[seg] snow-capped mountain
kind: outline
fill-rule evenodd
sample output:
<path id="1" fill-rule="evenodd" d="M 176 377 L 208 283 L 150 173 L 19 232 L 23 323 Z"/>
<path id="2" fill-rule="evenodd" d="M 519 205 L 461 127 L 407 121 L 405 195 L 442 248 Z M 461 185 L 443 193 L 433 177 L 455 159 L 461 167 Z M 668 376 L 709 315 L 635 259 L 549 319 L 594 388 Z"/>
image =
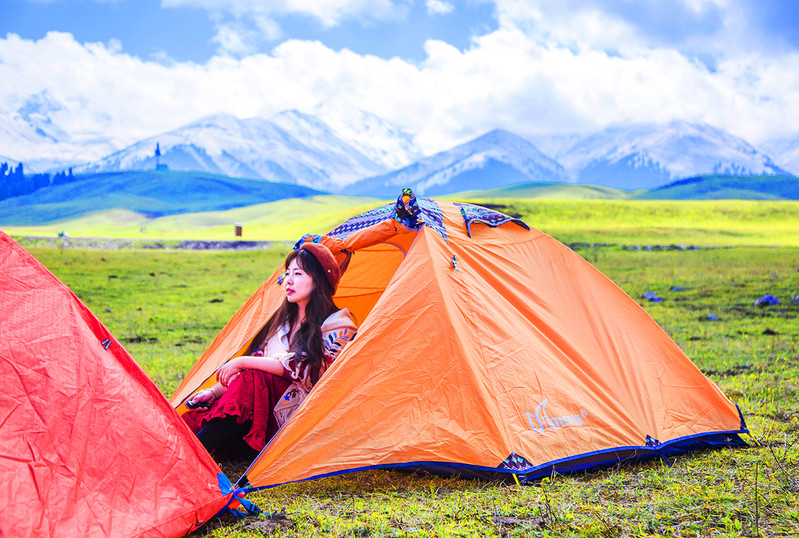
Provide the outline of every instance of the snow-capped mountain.
<path id="1" fill-rule="evenodd" d="M 467 190 L 492 188 L 527 181 L 578 182 L 630 189 L 652 188 L 699 174 L 729 174 L 738 175 L 799 173 L 799 138 L 781 140 L 765 145 L 773 159 L 744 140 L 707 125 L 681 122 L 614 127 L 590 135 L 564 134 L 523 139 L 509 132 L 498 130 L 436 155 L 423 157 L 411 136 L 380 117 L 353 108 L 319 105 L 309 114 L 290 109 L 270 118 L 239 119 L 227 113 L 206 117 L 178 129 L 144 139 L 120 151 L 98 133 L 76 133 L 59 125 L 75 115 L 44 91 L 27 99 L 17 110 L 0 117 L 0 155 L 0 162 L 23 162 L 27 172 L 56 171 L 72 167 L 74 173 L 154 169 L 156 144 L 160 149 L 160 162 L 173 170 L 190 170 L 303 185 L 322 190 L 368 195 L 393 196 L 402 186 L 411 186 L 420 195 L 437 195 Z"/>
<path id="2" fill-rule="evenodd" d="M 773 140 L 763 144 L 763 148 L 767 151 L 774 157 L 774 161 L 782 168 L 794 175 L 799 175 L 799 134 L 793 137 L 777 140 Z"/>
<path id="3" fill-rule="evenodd" d="M 386 170 L 395 170 L 408 165 L 420 159 L 424 156 L 415 144 L 412 136 L 402 131 L 387 121 L 377 116 L 358 109 L 334 107 L 327 104 L 321 104 L 314 109 L 313 113 L 329 125 L 340 138 L 350 143 L 372 160 L 384 166 Z"/>
<path id="4" fill-rule="evenodd" d="M 22 161 L 27 172 L 41 172 L 54 168 L 65 168 L 75 163 L 101 157 L 115 148 L 102 138 L 83 137 L 76 139 L 65 132 L 53 118 L 62 112 L 62 107 L 54 102 L 45 91 L 30 97 L 13 113 L 0 116 L 0 152 L 16 161 Z"/>
<path id="5" fill-rule="evenodd" d="M 640 125 L 629 127 L 613 127 L 584 138 L 560 154 L 555 156 L 573 178 L 580 182 L 629 189 L 650 188 L 662 185 L 673 180 L 701 174 L 723 174 L 742 175 L 765 174 L 787 174 L 769 156 L 759 151 L 744 140 L 707 125 L 677 121 L 664 125 Z"/>
<path id="6" fill-rule="evenodd" d="M 342 139 L 317 117 L 290 110 L 281 113 L 269 119 L 255 118 L 242 120 L 228 114 L 219 114 L 205 118 L 178 129 L 151 137 L 95 162 L 79 168 L 75 172 L 87 172 L 154 168 L 156 159 L 154 154 L 157 143 L 161 151 L 160 162 L 171 169 L 214 172 L 231 176 L 298 184 L 324 190 L 336 190 L 363 177 L 386 171 L 386 167 L 368 158 L 355 147 Z"/>
<path id="7" fill-rule="evenodd" d="M 487 189 L 527 181 L 561 182 L 566 179 L 563 167 L 540 152 L 534 145 L 518 136 L 503 130 L 496 130 L 462 145 L 426 158 L 394 172 L 362 180 L 349 189 L 352 193 L 382 196 L 396 195 L 402 187 L 411 187 L 417 195 L 426 196 L 445 194 L 474 189 Z"/>
<path id="8" fill-rule="evenodd" d="M 576 133 L 570 133 L 566 134 L 541 134 L 524 137 L 529 141 L 544 154 L 555 160 L 567 154 L 569 149 L 585 138 L 587 136 Z"/>

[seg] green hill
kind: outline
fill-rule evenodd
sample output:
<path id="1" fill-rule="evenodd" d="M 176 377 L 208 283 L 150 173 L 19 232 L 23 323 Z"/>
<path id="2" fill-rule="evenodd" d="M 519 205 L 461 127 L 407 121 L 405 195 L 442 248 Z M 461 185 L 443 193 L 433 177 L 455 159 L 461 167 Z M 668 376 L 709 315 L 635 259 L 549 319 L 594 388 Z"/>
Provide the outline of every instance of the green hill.
<path id="1" fill-rule="evenodd" d="M 747 176 L 713 175 L 702 175 L 681 180 L 653 189 L 633 194 L 632 199 L 667 200 L 716 200 L 727 199 L 750 200 L 799 200 L 799 178 L 792 176 L 777 176 L 769 175 Z"/>
<path id="2" fill-rule="evenodd" d="M 714 200 L 694 201 L 662 200 L 588 200 L 485 198 L 464 198 L 459 200 L 488 206 L 522 219 L 529 225 L 568 243 L 666 244 L 681 243 L 688 245 L 799 245 L 799 201 Z M 387 202 L 375 199 L 324 195 L 298 199 L 290 199 L 221 211 L 172 215 L 149 219 L 142 214 L 117 209 L 101 211 L 75 219 L 34 227 L 0 227 L 13 236 L 54 236 L 62 231 L 73 237 L 182 240 L 189 239 L 212 240 L 234 240 L 234 223 L 243 224 L 243 240 L 264 240 L 295 241 L 306 233 L 324 233 L 350 217 Z"/>
<path id="3" fill-rule="evenodd" d="M 30 226 L 74 219 L 105 210 L 118 208 L 152 218 L 168 215 L 224 210 L 290 198 L 299 198 L 322 194 L 315 190 L 302 186 L 236 178 L 208 173 L 169 171 L 127 171 L 80 175 L 70 182 L 46 187 L 29 194 L 0 201 L 0 226 Z"/>
<path id="4" fill-rule="evenodd" d="M 721 200 L 725 199 L 738 200 L 799 200 L 799 178 L 791 176 L 760 175 L 756 176 L 708 175 L 702 175 L 676 181 L 654 189 L 631 191 L 594 185 L 542 182 L 521 183 L 491 190 L 462 192 L 442 197 L 448 199 L 519 199 L 542 198 L 573 200 L 603 199 L 610 200 Z"/>
<path id="5" fill-rule="evenodd" d="M 306 233 L 324 233 L 350 217 L 392 200 L 331 195 L 309 196 L 310 190 L 295 186 L 184 172 L 139 172 L 88 176 L 70 184 L 42 189 L 33 195 L 0 202 L 0 229 L 13 235 L 53 236 L 62 231 L 73 237 L 96 237 L 142 239 L 176 239 L 233 240 L 234 223 L 243 225 L 243 240 L 295 240 Z M 705 176 L 682 180 L 651 191 L 628 191 L 588 185 L 549 183 L 525 183 L 490 190 L 462 192 L 445 198 L 488 206 L 513 216 L 565 242 L 603 242 L 625 244 L 767 245 L 799 245 L 799 193 L 799 178 L 770 176 L 733 177 L 727 176 Z M 282 199 L 296 188 L 300 196 Z M 65 202 L 56 198 L 66 193 L 72 197 Z"/>
<path id="6" fill-rule="evenodd" d="M 627 199 L 638 192 L 593 185 L 549 182 L 526 182 L 488 190 L 476 191 L 467 191 L 441 197 L 445 199 L 457 199 L 480 198 L 486 199 L 501 198 L 512 198 L 516 199 L 529 198 L 546 198 L 579 200 L 590 199 Z"/>

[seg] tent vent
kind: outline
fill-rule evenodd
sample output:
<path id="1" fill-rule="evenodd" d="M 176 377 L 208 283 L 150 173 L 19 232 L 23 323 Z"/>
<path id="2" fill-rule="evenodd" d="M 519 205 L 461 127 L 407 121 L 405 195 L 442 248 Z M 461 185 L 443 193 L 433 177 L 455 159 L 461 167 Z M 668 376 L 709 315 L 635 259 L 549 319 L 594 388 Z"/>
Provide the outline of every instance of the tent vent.
<path id="1" fill-rule="evenodd" d="M 497 467 L 500 469 L 506 469 L 518 471 L 523 470 L 531 469 L 533 466 L 527 459 L 519 455 L 512 451 L 511 454 Z"/>

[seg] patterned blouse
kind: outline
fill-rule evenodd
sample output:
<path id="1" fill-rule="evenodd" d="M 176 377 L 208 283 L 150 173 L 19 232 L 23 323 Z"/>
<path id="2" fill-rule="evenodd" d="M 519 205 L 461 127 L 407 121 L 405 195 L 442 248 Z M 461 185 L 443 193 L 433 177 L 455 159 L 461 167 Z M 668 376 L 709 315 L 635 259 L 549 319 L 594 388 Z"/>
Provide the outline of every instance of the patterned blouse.
<path id="1" fill-rule="evenodd" d="M 283 377 L 290 379 L 302 385 L 306 390 L 310 390 L 313 385 L 308 365 L 296 359 L 294 352 L 289 351 L 289 325 L 284 323 L 267 342 L 263 349 L 264 355 L 278 359 L 281 363 L 284 369 Z M 354 338 L 357 328 L 347 310 L 342 309 L 329 316 L 322 325 L 323 350 L 324 356 L 319 375 L 320 377 L 332 363 L 347 343 Z"/>

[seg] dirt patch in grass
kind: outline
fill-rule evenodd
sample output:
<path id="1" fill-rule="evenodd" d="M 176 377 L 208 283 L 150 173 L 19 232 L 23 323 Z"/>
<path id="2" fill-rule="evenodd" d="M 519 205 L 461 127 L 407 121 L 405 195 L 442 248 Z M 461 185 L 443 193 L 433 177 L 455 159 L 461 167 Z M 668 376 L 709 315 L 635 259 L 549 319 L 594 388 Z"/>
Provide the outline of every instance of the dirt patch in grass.
<path id="1" fill-rule="evenodd" d="M 530 530 L 546 527 L 547 523 L 546 518 L 542 516 L 530 517 L 521 517 L 500 515 L 492 517 L 492 521 L 501 535 L 506 536 L 510 533 L 506 531 L 519 529 Z"/>
<path id="2" fill-rule="evenodd" d="M 256 531 L 266 535 L 278 530 L 288 529 L 294 525 L 294 521 L 286 516 L 285 512 L 277 512 L 275 513 L 265 514 L 257 519 L 258 520 L 249 521 L 243 525 L 244 529 Z"/>
<path id="3" fill-rule="evenodd" d="M 124 343 L 158 343 L 158 337 L 149 337 L 141 335 L 137 335 L 135 336 L 121 339 Z"/>
<path id="4" fill-rule="evenodd" d="M 718 370 L 712 369 L 704 371 L 703 373 L 708 376 L 734 376 L 739 375 L 746 372 L 755 371 L 751 365 L 746 364 L 744 365 L 736 365 L 728 369 L 724 370 Z"/>

